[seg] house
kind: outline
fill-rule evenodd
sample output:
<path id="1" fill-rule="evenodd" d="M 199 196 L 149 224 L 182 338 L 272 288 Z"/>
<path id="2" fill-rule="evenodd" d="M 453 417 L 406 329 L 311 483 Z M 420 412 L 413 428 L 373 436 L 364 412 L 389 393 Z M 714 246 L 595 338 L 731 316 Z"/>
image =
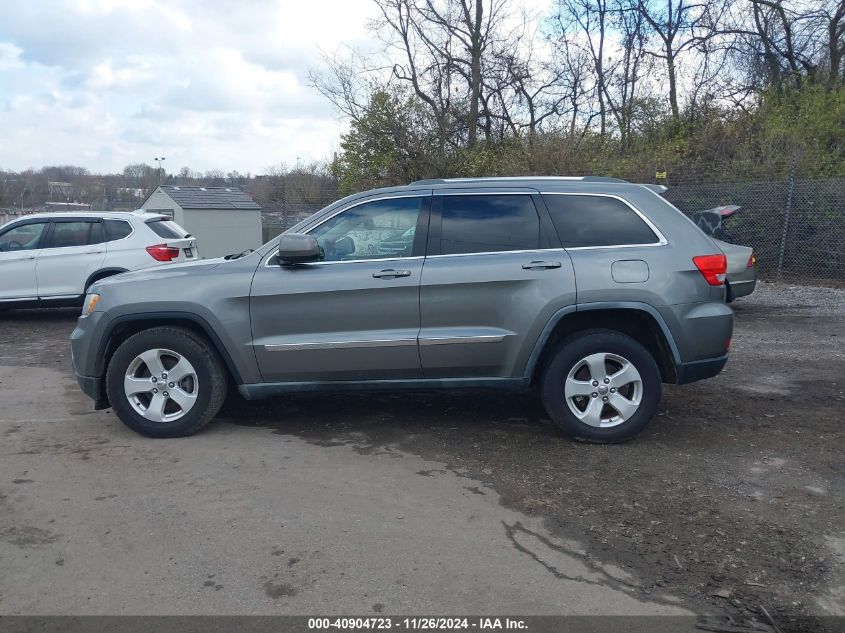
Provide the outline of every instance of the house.
<path id="1" fill-rule="evenodd" d="M 262 244 L 262 219 L 261 208 L 250 195 L 235 187 L 209 187 L 160 185 L 147 199 L 141 207 L 146 211 L 169 216 L 197 239 L 199 252 L 204 257 L 217 257 L 250 249 L 255 249 Z"/>

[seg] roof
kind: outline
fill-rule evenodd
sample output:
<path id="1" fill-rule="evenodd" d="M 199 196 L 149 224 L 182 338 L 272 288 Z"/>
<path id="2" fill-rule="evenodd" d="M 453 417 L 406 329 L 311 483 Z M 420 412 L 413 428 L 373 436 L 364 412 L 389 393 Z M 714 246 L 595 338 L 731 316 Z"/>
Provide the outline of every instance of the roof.
<path id="1" fill-rule="evenodd" d="M 134 211 L 86 211 L 82 210 L 74 211 L 56 211 L 21 214 L 13 221 L 33 219 L 54 218 L 93 218 L 116 219 L 126 219 L 130 217 L 142 217 L 146 216 L 153 217 L 165 217 L 158 213 L 150 212 L 141 209 Z"/>
<path id="2" fill-rule="evenodd" d="M 459 185 L 482 185 L 488 187 L 514 186 L 541 187 L 558 184 L 573 183 L 598 184 L 613 185 L 617 184 L 643 186 L 659 194 L 664 193 L 668 188 L 664 185 L 644 183 L 632 183 L 626 180 L 613 177 L 595 176 L 510 176 L 506 177 L 479 177 L 428 179 L 416 181 L 409 184 L 408 188 L 422 185 L 437 188 L 447 188 Z"/>
<path id="3" fill-rule="evenodd" d="M 413 185 L 424 184 L 472 183 L 484 184 L 501 182 L 505 183 L 539 181 L 560 181 L 607 182 L 623 183 L 628 182 L 618 178 L 595 176 L 507 176 L 503 177 L 476 177 L 428 179 L 416 181 L 409 184 Z"/>
<path id="4" fill-rule="evenodd" d="M 184 209 L 223 209 L 246 210 L 258 210 L 262 209 L 249 195 L 237 187 L 211 187 L 162 185 L 158 188 Z"/>

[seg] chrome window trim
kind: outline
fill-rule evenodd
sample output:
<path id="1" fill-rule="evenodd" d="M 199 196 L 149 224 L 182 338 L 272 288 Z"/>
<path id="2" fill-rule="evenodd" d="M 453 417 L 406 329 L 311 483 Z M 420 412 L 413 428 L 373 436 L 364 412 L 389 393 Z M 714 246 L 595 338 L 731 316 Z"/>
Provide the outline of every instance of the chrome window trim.
<path id="1" fill-rule="evenodd" d="M 414 256 L 410 257 L 395 257 L 377 258 L 331 261 L 317 261 L 300 264 L 302 266 L 322 266 L 344 264 L 371 263 L 376 262 L 403 262 L 426 259 L 424 256 Z M 264 267 L 281 267 L 279 263 L 273 264 L 271 262 L 272 258 L 278 253 L 272 252 L 265 262 Z"/>
<path id="2" fill-rule="evenodd" d="M 441 192 L 443 197 L 448 196 L 486 196 L 509 195 L 523 195 L 532 197 L 540 193 L 535 189 L 516 191 L 483 191 L 453 192 L 446 189 L 435 190 L 434 196 Z M 558 246 L 557 248 L 535 249 L 526 249 L 495 251 L 490 251 L 463 253 L 455 253 L 431 255 L 427 255 L 428 258 L 435 258 L 476 255 L 486 255 L 510 253 L 523 253 L 541 252 L 555 250 L 564 250 Z M 542 219 L 540 215 L 540 210 L 536 208 L 536 204 L 534 204 L 538 219 L 541 232 L 542 232 Z M 467 179 L 474 182 L 474 179 Z"/>
<path id="3" fill-rule="evenodd" d="M 584 196 L 603 197 L 616 199 L 624 204 L 637 214 L 654 233 L 658 237 L 658 242 L 642 244 L 618 244 L 608 245 L 586 246 L 564 247 L 566 251 L 581 250 L 591 250 L 621 248 L 652 247 L 666 246 L 669 242 L 662 233 L 651 220 L 636 207 L 626 199 L 614 194 L 586 192 L 565 192 L 543 191 L 539 195 L 555 195 Z"/>
<path id="4" fill-rule="evenodd" d="M 125 237 L 114 240 L 106 240 L 104 243 L 106 244 L 113 243 L 128 239 L 132 237 L 136 232 L 136 228 L 133 223 L 133 221 L 129 219 L 119 218 L 102 218 L 103 222 L 107 220 L 125 222 L 130 225 L 131 232 L 127 235 Z M 106 228 L 104 223 L 104 233 L 106 232 Z"/>
<path id="5" fill-rule="evenodd" d="M 393 194 L 381 196 L 354 201 L 348 205 L 341 208 L 331 213 L 327 216 L 318 220 L 316 224 L 308 227 L 304 234 L 307 234 L 341 213 L 366 203 L 395 199 L 419 197 L 431 197 L 431 189 L 425 189 L 426 193 L 421 194 L 418 192 L 408 192 L 408 195 L 403 195 Z"/>
<path id="6" fill-rule="evenodd" d="M 493 176 L 494 177 L 460 178 L 450 178 L 442 179 L 445 183 L 458 182 L 482 182 L 480 183 L 499 181 L 583 181 L 585 176 L 521 176 L 499 177 Z"/>
<path id="7" fill-rule="evenodd" d="M 457 253 L 430 255 L 426 256 L 426 259 L 454 257 L 461 257 L 483 255 L 523 254 L 540 253 L 555 251 L 563 253 L 567 250 L 559 246 L 554 248 L 534 249 L 506 250 L 507 251 L 489 251 L 481 252 Z"/>
<path id="8" fill-rule="evenodd" d="M 447 189 L 439 189 L 434 191 L 433 195 L 442 197 L 451 196 L 488 196 L 511 195 L 515 195 L 536 196 L 539 192 L 533 188 L 527 188 L 524 190 L 490 190 L 490 188 L 485 188 L 485 191 L 459 191 Z"/>

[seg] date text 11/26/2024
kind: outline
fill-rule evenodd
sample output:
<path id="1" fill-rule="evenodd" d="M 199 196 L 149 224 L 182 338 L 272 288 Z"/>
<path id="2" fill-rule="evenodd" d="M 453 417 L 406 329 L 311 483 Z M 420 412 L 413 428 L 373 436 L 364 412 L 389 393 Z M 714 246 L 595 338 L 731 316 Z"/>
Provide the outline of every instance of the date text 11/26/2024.
<path id="1" fill-rule="evenodd" d="M 379 617 L 344 617 L 340 618 L 308 618 L 308 630 L 390 630 L 394 629 L 403 630 L 507 630 L 527 630 L 526 621 L 517 618 L 481 617 L 474 618 L 460 617 L 409 617 L 401 618 Z"/>

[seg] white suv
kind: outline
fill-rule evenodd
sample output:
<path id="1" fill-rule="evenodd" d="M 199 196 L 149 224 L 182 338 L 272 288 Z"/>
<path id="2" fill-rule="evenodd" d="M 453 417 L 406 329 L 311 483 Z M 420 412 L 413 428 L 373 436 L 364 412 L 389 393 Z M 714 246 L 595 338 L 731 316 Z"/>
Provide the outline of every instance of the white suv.
<path id="1" fill-rule="evenodd" d="M 0 307 L 40 307 L 81 304 L 88 287 L 99 279 L 124 272 L 161 264 L 198 260 L 196 240 L 168 216 L 140 212 L 125 212 L 37 214 L 28 215 L 0 227 Z"/>

